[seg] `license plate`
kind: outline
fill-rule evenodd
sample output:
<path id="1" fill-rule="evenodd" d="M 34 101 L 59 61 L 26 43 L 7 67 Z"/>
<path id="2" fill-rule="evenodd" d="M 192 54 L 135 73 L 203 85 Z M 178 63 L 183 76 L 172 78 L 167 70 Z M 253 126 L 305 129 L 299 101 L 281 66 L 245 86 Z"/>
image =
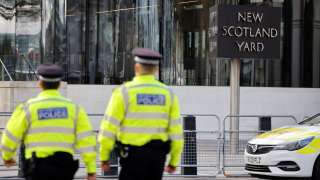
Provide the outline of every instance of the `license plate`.
<path id="1" fill-rule="evenodd" d="M 256 157 L 248 156 L 247 159 L 248 164 L 250 164 L 259 165 L 261 162 L 261 157 Z"/>

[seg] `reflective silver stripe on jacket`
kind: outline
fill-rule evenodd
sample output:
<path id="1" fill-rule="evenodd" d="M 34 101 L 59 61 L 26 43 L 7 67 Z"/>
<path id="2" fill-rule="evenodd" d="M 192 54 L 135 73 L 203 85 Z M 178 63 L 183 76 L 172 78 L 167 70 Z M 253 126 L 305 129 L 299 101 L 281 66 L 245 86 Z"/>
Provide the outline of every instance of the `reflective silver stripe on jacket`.
<path id="1" fill-rule="evenodd" d="M 74 126 L 73 131 L 76 136 L 77 133 L 77 126 L 79 117 L 80 107 L 77 105 L 75 105 L 75 115 L 73 120 Z"/>
<path id="2" fill-rule="evenodd" d="M 165 133 L 166 132 L 166 128 L 151 128 L 135 127 L 127 127 L 125 126 L 121 128 L 121 132 L 128 133 L 135 133 L 148 134 L 152 134 Z"/>
<path id="3" fill-rule="evenodd" d="M 182 123 L 181 124 L 181 119 L 172 119 L 174 120 L 170 120 L 170 126 L 181 125 Z"/>
<path id="4" fill-rule="evenodd" d="M 25 113 L 27 122 L 27 126 L 29 126 L 30 128 L 31 122 L 31 113 L 29 109 L 29 105 L 27 104 L 23 106 L 23 109 Z"/>
<path id="5" fill-rule="evenodd" d="M 137 84 L 139 85 L 134 85 L 127 88 L 130 89 L 136 88 L 147 87 L 154 87 L 163 89 L 168 90 L 168 89 L 166 86 L 162 86 L 157 84 Z"/>
<path id="6" fill-rule="evenodd" d="M 15 151 L 15 149 L 12 149 L 4 145 L 1 145 L 1 150 L 7 152 L 14 153 Z"/>
<path id="7" fill-rule="evenodd" d="M 74 133 L 74 129 L 72 128 L 62 127 L 56 126 L 58 127 L 49 126 L 51 127 L 33 127 L 29 129 L 28 134 L 29 135 L 41 133 L 53 133 L 64 134 L 69 135 Z"/>
<path id="8" fill-rule="evenodd" d="M 104 118 L 105 120 L 110 122 L 114 125 L 118 127 L 120 126 L 120 120 L 117 119 L 111 116 L 105 115 Z"/>
<path id="9" fill-rule="evenodd" d="M 46 99 L 34 100 L 27 103 L 30 105 L 36 103 L 38 103 L 50 101 L 56 101 L 61 102 L 72 103 L 72 101 L 66 99 L 58 98 L 44 98 Z"/>
<path id="10" fill-rule="evenodd" d="M 174 94 L 172 90 L 170 89 L 168 89 L 170 93 L 171 104 L 171 108 L 172 107 L 174 100 Z"/>
<path id="11" fill-rule="evenodd" d="M 96 150 L 95 146 L 88 146 L 90 147 L 85 147 L 77 148 L 77 151 L 80 153 L 85 153 L 96 152 Z"/>
<path id="12" fill-rule="evenodd" d="M 93 136 L 93 132 L 91 131 L 86 131 L 84 132 L 78 133 L 77 136 L 77 140 L 83 139 L 88 137 Z"/>
<path id="13" fill-rule="evenodd" d="M 19 144 L 21 140 L 15 136 L 7 129 L 5 130 L 5 134 L 9 139 L 17 144 Z"/>
<path id="14" fill-rule="evenodd" d="M 73 143 L 59 142 L 33 142 L 35 143 L 30 143 L 26 144 L 26 148 L 30 148 L 43 147 L 57 147 L 62 148 L 74 149 L 73 146 L 74 148 L 74 144 Z"/>
<path id="15" fill-rule="evenodd" d="M 128 112 L 125 118 L 128 119 L 163 119 L 168 120 L 168 114 L 166 113 L 162 113 L 146 112 Z"/>
<path id="16" fill-rule="evenodd" d="M 77 105 L 75 105 L 75 113 L 73 121 L 74 124 L 73 129 L 73 134 L 74 134 L 76 138 L 72 147 L 74 150 L 75 148 L 75 147 L 79 139 L 77 136 L 77 127 L 79 116 L 80 111 L 80 107 Z"/>
<path id="17" fill-rule="evenodd" d="M 184 137 L 180 134 L 171 134 L 170 137 L 171 140 L 182 140 L 183 138 Z"/>
<path id="18" fill-rule="evenodd" d="M 129 98 L 128 89 L 124 86 L 126 85 L 122 85 L 121 88 L 122 97 L 123 97 L 125 105 L 125 112 L 127 112 L 129 104 Z"/>
<path id="19" fill-rule="evenodd" d="M 113 140 L 116 138 L 115 134 L 114 134 L 111 132 L 105 130 L 103 131 L 102 132 L 102 136 L 107 137 Z"/>

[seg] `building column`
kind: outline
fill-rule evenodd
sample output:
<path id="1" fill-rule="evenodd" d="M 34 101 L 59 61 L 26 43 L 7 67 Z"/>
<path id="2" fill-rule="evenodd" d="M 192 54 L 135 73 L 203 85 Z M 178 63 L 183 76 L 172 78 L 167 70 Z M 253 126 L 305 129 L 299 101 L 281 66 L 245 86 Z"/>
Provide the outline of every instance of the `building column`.
<path id="1" fill-rule="evenodd" d="M 56 0 L 54 1 L 42 1 L 42 14 L 41 19 L 42 17 L 41 26 L 41 42 L 43 62 L 46 63 L 59 63 L 66 64 L 65 60 L 66 50 L 66 18 L 65 13 L 66 7 L 65 0 Z"/>
<path id="2" fill-rule="evenodd" d="M 86 59 L 86 63 L 88 71 L 88 77 L 86 78 L 89 84 L 95 84 L 96 79 L 97 59 L 97 48 L 98 22 L 98 18 L 97 14 L 98 10 L 99 0 L 89 0 L 91 1 L 87 1 L 87 8 L 86 29 L 86 45 L 85 43 L 86 49 L 86 55 L 85 53 Z"/>
<path id="3" fill-rule="evenodd" d="M 65 62 L 67 49 L 66 42 L 66 0 L 55 0 L 54 6 L 54 33 L 55 34 L 51 35 L 54 40 L 53 48 L 53 52 L 54 52 L 53 56 L 54 63 L 60 64 L 61 65 L 66 66 L 66 60 Z M 48 36 L 50 36 L 49 33 Z"/>
<path id="4" fill-rule="evenodd" d="M 314 14 L 313 25 L 313 66 L 313 87 L 315 88 L 319 88 L 320 86 L 320 44 L 320 1 L 318 0 L 313 0 L 313 10 Z"/>
<path id="5" fill-rule="evenodd" d="M 294 87 L 299 87 L 301 84 L 301 77 L 302 71 L 300 70 L 304 67 L 300 67 L 304 64 L 302 64 L 303 60 L 303 40 L 304 36 L 303 35 L 304 13 L 305 1 L 303 0 L 289 0 L 291 1 L 292 11 L 292 32 L 291 36 L 292 40 L 291 47 L 292 51 L 291 57 L 292 61 L 291 66 L 291 86 Z"/>

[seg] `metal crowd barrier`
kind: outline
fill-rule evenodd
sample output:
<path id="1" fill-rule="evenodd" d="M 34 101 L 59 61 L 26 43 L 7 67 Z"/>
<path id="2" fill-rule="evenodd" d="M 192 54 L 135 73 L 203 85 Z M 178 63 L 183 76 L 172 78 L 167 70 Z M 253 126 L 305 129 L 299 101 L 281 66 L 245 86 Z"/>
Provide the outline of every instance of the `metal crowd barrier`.
<path id="1" fill-rule="evenodd" d="M 269 117 L 273 121 L 282 119 L 283 125 L 286 124 L 297 124 L 297 119 L 293 116 L 265 115 L 255 115 L 225 116 L 222 122 L 217 115 L 211 114 L 198 114 L 188 115 L 184 114 L 184 133 L 185 145 L 182 157 L 181 164 L 178 168 L 176 173 L 172 175 L 164 174 L 167 177 L 214 177 L 220 174 L 227 176 L 241 176 L 245 175 L 244 170 L 245 165 L 243 156 L 247 142 L 255 136 L 265 131 L 257 130 L 257 120 L 263 117 Z M 0 166 L 0 180 L 5 179 L 18 179 L 19 163 L 16 167 L 8 168 L 4 167 L 2 160 Z M 98 167 L 98 178 L 116 178 L 120 169 L 118 165 L 118 158 L 114 156 L 115 160 L 112 166 L 114 169 L 113 173 L 106 175 L 103 174 Z M 227 123 L 230 118 L 247 118 L 240 120 L 239 131 L 232 131 L 228 130 Z M 84 179 L 86 174 L 84 163 L 80 163 L 80 168 L 76 175 L 75 179 Z M 10 112 L 0 112 L 0 120 L 8 119 L 11 114 Z M 89 114 L 90 119 L 101 120 L 104 114 Z M 209 123 L 217 126 L 214 127 L 207 127 Z M 190 122 L 187 122 L 187 119 L 191 120 L 191 124 L 192 128 L 185 126 L 190 126 Z M 276 124 L 271 123 L 272 125 L 272 129 L 276 128 Z M 99 167 L 100 162 L 97 158 L 97 166 Z M 76 158 L 80 158 L 80 154 L 76 154 Z M 3 131 L 3 127 L 0 131 L 0 135 Z M 237 137 L 236 139 L 231 139 L 231 137 Z M 286 123 L 283 119 L 288 119 Z"/>
<path id="2" fill-rule="evenodd" d="M 181 164 L 177 169 L 176 173 L 170 175 L 165 173 L 164 176 L 169 177 L 214 177 L 220 173 L 221 166 L 220 166 L 222 158 L 221 156 L 222 152 L 221 131 L 221 122 L 220 118 L 216 115 L 212 114 L 196 114 L 188 115 L 184 114 L 183 117 L 188 117 L 192 116 L 196 119 L 195 124 L 196 127 L 192 130 L 184 130 L 184 136 L 185 144 Z M 0 169 L 0 180 L 5 179 L 19 179 L 18 175 L 19 167 L 19 163 L 17 166 L 7 169 L 9 168 L 4 167 L 3 163 L 1 160 Z M 105 176 L 99 167 L 100 163 L 97 158 L 98 176 L 100 178 L 108 178 L 117 177 L 118 173 L 120 169 L 118 165 L 118 157 L 113 157 L 116 158 L 115 163 L 111 165 L 116 170 L 112 173 Z M 84 164 L 81 161 L 80 167 L 74 179 L 85 179 L 86 173 Z M 88 114 L 90 119 L 101 120 L 104 114 Z M 2 118 L 8 118 L 12 113 L 1 113 L 0 111 L 0 120 L 4 120 Z M 211 127 L 207 127 L 209 123 L 217 126 Z M 75 156 L 80 159 L 80 154 L 76 154 Z"/>
<path id="3" fill-rule="evenodd" d="M 221 157 L 221 120 L 217 115 L 213 114 L 191 114 L 193 115 L 182 114 L 184 122 L 184 150 L 182 156 L 181 164 L 177 171 L 175 175 L 170 175 L 164 174 L 167 176 L 200 177 L 214 177 L 219 174 Z M 189 123 L 187 121 L 190 117 L 194 117 L 195 125 L 196 127 L 193 128 L 187 127 Z M 208 123 L 217 125 L 214 127 L 208 127 Z"/>
<path id="4" fill-rule="evenodd" d="M 293 124 L 298 124 L 297 120 L 294 116 L 288 115 L 289 116 L 283 115 L 284 116 L 274 115 L 244 115 L 234 116 L 228 115 L 223 119 L 222 130 L 223 137 L 222 140 L 222 156 L 223 158 L 221 166 L 222 168 L 221 170 L 224 176 L 239 176 L 248 175 L 244 173 L 245 164 L 244 161 L 244 154 L 246 145 L 248 141 L 257 135 L 266 131 L 261 130 L 257 130 L 256 126 L 259 126 L 257 122 L 260 118 L 270 117 L 272 129 L 277 128 L 277 126 L 271 122 L 276 120 L 274 119 L 286 119 L 289 121 L 283 124 L 287 124 L 289 122 Z M 231 118 L 247 118 L 244 120 L 248 121 L 244 124 L 239 126 L 239 131 L 235 131 L 227 130 L 226 122 Z M 244 123 L 245 121 L 242 119 L 239 123 Z M 243 130 L 244 126 L 247 129 Z M 281 126 L 283 125 L 278 125 Z"/>

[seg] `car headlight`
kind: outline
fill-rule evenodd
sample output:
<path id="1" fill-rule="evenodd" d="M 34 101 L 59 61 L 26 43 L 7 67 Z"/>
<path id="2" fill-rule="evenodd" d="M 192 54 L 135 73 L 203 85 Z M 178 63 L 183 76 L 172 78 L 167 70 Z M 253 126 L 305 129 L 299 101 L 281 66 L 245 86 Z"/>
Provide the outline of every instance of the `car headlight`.
<path id="1" fill-rule="evenodd" d="M 311 143 L 314 138 L 315 137 L 311 137 L 297 141 L 286 144 L 279 145 L 275 146 L 273 150 L 282 150 L 295 151 L 303 148 L 309 144 L 310 143 Z"/>

